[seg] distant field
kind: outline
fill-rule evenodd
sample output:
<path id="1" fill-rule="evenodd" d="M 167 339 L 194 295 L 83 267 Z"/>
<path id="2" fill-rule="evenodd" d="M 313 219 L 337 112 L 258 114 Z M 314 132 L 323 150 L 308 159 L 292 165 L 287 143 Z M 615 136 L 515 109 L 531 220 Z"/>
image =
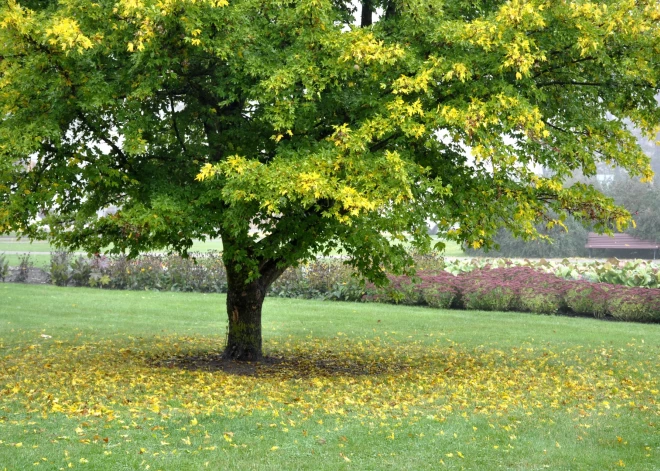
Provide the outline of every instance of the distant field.
<path id="1" fill-rule="evenodd" d="M 449 257 L 461 257 L 466 256 L 459 244 L 453 241 L 445 241 L 446 246 L 443 255 Z"/>
<path id="2" fill-rule="evenodd" d="M 20 240 L 10 237 L 0 237 L 0 255 L 4 253 L 11 266 L 18 266 L 20 254 L 11 254 L 11 252 L 31 253 L 31 258 L 35 266 L 45 266 L 49 264 L 50 257 L 47 253 L 57 250 L 46 241 L 37 241 L 30 243 L 27 239 Z M 222 242 L 220 239 L 202 241 L 200 240 L 194 241 L 191 252 L 199 252 L 204 253 L 210 251 L 222 251 L 223 247 Z M 458 243 L 451 241 L 447 241 L 445 251 L 443 255 L 449 257 L 462 257 L 466 256 Z M 165 251 L 159 252 L 164 253 Z"/>
<path id="3" fill-rule="evenodd" d="M 50 252 L 56 249 L 47 242 L 45 241 L 35 241 L 31 243 L 26 240 L 18 240 L 14 238 L 4 237 L 0 237 L 0 252 Z M 210 250 L 221 251 L 222 249 L 222 242 L 219 240 L 212 240 L 208 241 L 195 241 L 193 247 L 192 251 L 205 252 Z"/>
<path id="4" fill-rule="evenodd" d="M 21 255 L 25 253 L 30 253 L 30 259 L 36 268 L 46 266 L 50 263 L 50 251 L 58 250 L 45 241 L 35 241 L 31 243 L 26 240 L 18 240 L 14 238 L 6 237 L 0 237 L 0 255 L 4 255 L 5 259 L 8 260 L 10 266 L 19 266 Z M 209 241 L 195 241 L 191 251 L 195 252 L 222 251 L 222 242 L 219 240 L 211 240 Z"/>
<path id="5" fill-rule="evenodd" d="M 5 237 L 0 237 L 0 252 L 51 252 L 53 249 L 49 243 L 44 241 L 36 241 L 32 243 L 26 240 L 17 240 L 13 238 Z"/>
<path id="6" fill-rule="evenodd" d="M 31 254 L 29 259 L 32 263 L 34 267 L 47 267 L 50 263 L 50 254 Z M 9 266 L 12 267 L 19 266 L 22 256 L 23 255 L 17 254 L 4 254 L 4 256 L 0 250 L 0 255 L 3 255 L 5 259 L 9 262 Z"/>

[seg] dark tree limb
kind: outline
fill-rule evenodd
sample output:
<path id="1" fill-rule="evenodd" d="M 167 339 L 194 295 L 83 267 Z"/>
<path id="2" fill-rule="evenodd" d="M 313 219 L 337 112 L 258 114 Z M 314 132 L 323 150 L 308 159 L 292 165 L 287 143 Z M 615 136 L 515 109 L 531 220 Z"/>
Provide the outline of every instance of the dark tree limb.
<path id="1" fill-rule="evenodd" d="M 372 18 L 373 10 L 373 5 L 372 0 L 362 0 L 361 19 L 361 27 L 367 27 L 372 26 L 373 22 L 373 16 Z"/>

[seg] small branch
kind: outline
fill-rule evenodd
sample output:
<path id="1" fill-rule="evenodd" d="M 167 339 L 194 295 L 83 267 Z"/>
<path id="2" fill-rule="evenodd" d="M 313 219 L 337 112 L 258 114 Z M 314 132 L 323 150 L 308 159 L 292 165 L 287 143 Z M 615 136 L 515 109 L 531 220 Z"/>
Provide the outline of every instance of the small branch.
<path id="1" fill-rule="evenodd" d="M 533 76 L 534 79 L 546 73 L 572 65 L 574 65 L 582 62 L 595 60 L 595 58 L 590 56 L 585 57 L 571 61 L 543 70 L 539 71 L 538 73 Z M 548 54 L 558 54 L 564 51 L 553 51 Z"/>
<path id="2" fill-rule="evenodd" d="M 188 151 L 182 138 L 181 137 L 176 120 L 175 116 L 174 103 L 172 97 L 168 97 L 170 105 L 171 114 L 173 126 L 177 140 L 178 140 L 185 154 L 188 154 Z"/>
<path id="3" fill-rule="evenodd" d="M 550 82 L 536 83 L 537 87 L 553 86 L 557 85 L 558 86 L 570 85 L 577 86 L 593 86 L 597 87 L 602 86 L 612 86 L 612 83 L 587 82 L 567 81 L 552 81 Z"/>
<path id="4" fill-rule="evenodd" d="M 373 144 L 370 148 L 370 152 L 375 152 L 383 148 L 392 140 L 397 138 L 401 136 L 403 134 L 400 132 L 395 132 L 386 138 L 380 141 Z"/>
<path id="5" fill-rule="evenodd" d="M 86 117 L 83 113 L 79 111 L 78 114 L 79 119 L 94 133 L 94 135 L 110 147 L 117 156 L 121 158 L 123 164 L 126 164 L 128 162 L 128 158 L 118 146 L 108 137 L 88 121 Z"/>
<path id="6" fill-rule="evenodd" d="M 543 123 L 548 126 L 560 132 L 572 135 L 581 135 L 589 137 L 589 133 L 582 131 L 570 131 L 555 125 L 546 120 L 543 120 Z"/>

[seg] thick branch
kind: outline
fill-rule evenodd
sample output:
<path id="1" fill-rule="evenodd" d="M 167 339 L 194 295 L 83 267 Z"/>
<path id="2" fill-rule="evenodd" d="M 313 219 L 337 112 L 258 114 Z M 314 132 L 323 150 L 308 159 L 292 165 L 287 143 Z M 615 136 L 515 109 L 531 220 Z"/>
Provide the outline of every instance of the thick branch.
<path id="1" fill-rule="evenodd" d="M 372 17 L 373 7 L 372 0 L 362 0 L 361 21 L 361 27 L 367 27 L 371 26 L 373 22 Z"/>

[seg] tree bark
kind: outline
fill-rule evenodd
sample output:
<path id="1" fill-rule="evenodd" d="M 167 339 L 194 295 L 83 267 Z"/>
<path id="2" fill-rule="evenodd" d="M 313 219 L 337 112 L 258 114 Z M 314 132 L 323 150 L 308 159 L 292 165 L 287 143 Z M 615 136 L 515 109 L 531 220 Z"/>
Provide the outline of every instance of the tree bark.
<path id="1" fill-rule="evenodd" d="M 361 19 L 361 27 L 367 27 L 371 26 L 373 22 L 372 19 L 373 8 L 373 4 L 372 0 L 362 0 Z"/>
<path id="2" fill-rule="evenodd" d="M 396 5 L 395 0 L 389 0 L 386 7 L 385 14 L 385 18 L 388 19 L 394 18 L 396 15 Z"/>
<path id="3" fill-rule="evenodd" d="M 222 358 L 241 361 L 259 361 L 263 359 L 262 342 L 262 330 L 261 319 L 263 302 L 269 287 L 284 270 L 276 267 L 274 262 L 263 263 L 260 271 L 261 275 L 255 280 L 248 282 L 246 276 L 242 271 L 236 272 L 227 267 L 228 282 L 227 303 L 228 325 L 227 343 Z"/>
<path id="4" fill-rule="evenodd" d="M 261 318 L 263 302 L 265 297 L 265 291 L 256 281 L 248 284 L 238 285 L 229 283 L 227 297 L 228 329 L 227 344 L 223 356 L 227 359 L 250 361 L 259 361 L 263 358 L 262 347 Z"/>

